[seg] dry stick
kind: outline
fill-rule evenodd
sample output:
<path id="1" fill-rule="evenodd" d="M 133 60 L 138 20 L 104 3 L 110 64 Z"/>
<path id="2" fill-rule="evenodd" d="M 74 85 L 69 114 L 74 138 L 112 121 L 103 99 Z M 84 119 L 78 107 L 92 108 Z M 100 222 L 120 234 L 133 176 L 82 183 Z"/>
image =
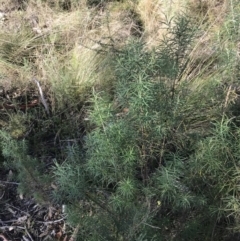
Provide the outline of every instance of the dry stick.
<path id="1" fill-rule="evenodd" d="M 0 230 L 11 229 L 17 228 L 20 229 L 24 229 L 25 231 L 25 227 L 20 226 L 16 226 L 12 225 L 13 226 L 6 226 L 0 227 Z"/>
<path id="2" fill-rule="evenodd" d="M 29 218 L 30 214 L 24 211 L 23 211 L 16 207 L 9 204 L 7 204 L 7 206 L 15 209 L 23 213 L 25 213 Z"/>
<path id="3" fill-rule="evenodd" d="M 44 106 L 47 113 L 49 116 L 49 108 L 47 103 L 44 97 L 42 89 L 39 82 L 36 78 L 33 78 L 33 80 L 37 85 L 39 90 L 40 96 L 41 101 Z"/>
<path id="4" fill-rule="evenodd" d="M 58 220 L 50 221 L 34 221 L 37 223 L 48 224 L 52 224 L 64 221 L 66 218 L 67 217 L 64 217 Z"/>
<path id="5" fill-rule="evenodd" d="M 5 191 L 3 191 L 3 193 L 1 197 L 0 196 L 0 201 L 2 199 L 5 194 Z"/>
<path id="6" fill-rule="evenodd" d="M 25 228 L 25 232 L 26 232 L 31 241 L 33 241 L 33 240 L 30 234 L 27 229 L 28 228 Z"/>
<path id="7" fill-rule="evenodd" d="M 225 113 L 226 108 L 228 104 L 229 97 L 230 93 L 232 90 L 232 86 L 230 85 L 228 89 L 227 95 L 226 96 L 224 105 L 224 109 L 223 113 Z"/>
<path id="8" fill-rule="evenodd" d="M 78 224 L 76 228 L 75 228 L 73 233 L 69 241 L 76 241 L 77 236 L 80 226 L 80 224 Z"/>
<path id="9" fill-rule="evenodd" d="M 144 222 L 143 224 L 155 229 L 160 229 L 160 230 L 162 229 L 156 226 L 154 226 Z"/>
<path id="10" fill-rule="evenodd" d="M 0 184 L 1 183 L 9 184 L 20 185 L 19 183 L 15 182 L 4 181 L 0 180 Z"/>
<path id="11" fill-rule="evenodd" d="M 16 226 L 2 226 L 4 227 L 0 227 L 0 229 L 4 230 L 8 228 L 8 229 L 13 228 L 14 229 L 15 228 L 24 229 L 31 241 L 33 241 L 32 237 L 31 236 L 26 227 Z M 1 238 L 3 238 L 3 241 L 9 241 L 2 235 L 0 235 Z"/>
<path id="12" fill-rule="evenodd" d="M 2 240 L 4 241 L 8 241 L 8 239 L 6 239 L 6 237 L 2 234 L 0 234 L 0 238 L 4 239 Z"/>

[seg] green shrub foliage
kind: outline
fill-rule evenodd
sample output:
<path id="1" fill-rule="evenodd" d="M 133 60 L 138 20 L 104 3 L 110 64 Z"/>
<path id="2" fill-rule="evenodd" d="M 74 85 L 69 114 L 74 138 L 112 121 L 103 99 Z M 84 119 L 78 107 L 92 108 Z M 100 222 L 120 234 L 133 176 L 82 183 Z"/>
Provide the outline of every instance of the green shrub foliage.
<path id="1" fill-rule="evenodd" d="M 209 84 L 208 92 L 191 93 L 187 84 L 183 84 L 181 79 L 188 60 L 188 55 L 194 35 L 194 28 L 184 15 L 176 19 L 173 27 L 169 26 L 169 36 L 155 49 L 147 52 L 143 43 L 134 41 L 116 54 L 113 66 L 115 73 L 115 82 L 111 93 L 93 90 L 92 105 L 89 110 L 90 130 L 85 139 L 85 143 L 82 151 L 83 155 L 75 155 L 76 147 L 68 151 L 73 161 L 68 160 L 61 165 L 56 164 L 55 173 L 59 187 L 59 191 L 69 209 L 69 221 L 75 224 L 80 223 L 84 226 L 80 236 L 81 240 L 100 240 L 187 240 L 187 235 L 197 230 L 196 239 L 206 233 L 206 228 L 200 230 L 201 222 L 205 221 L 200 212 L 205 211 L 209 198 L 194 188 L 189 180 L 190 157 L 194 147 L 203 134 L 199 126 L 203 119 L 206 124 L 205 133 L 210 126 L 210 122 L 220 117 L 218 107 L 221 102 L 220 98 L 209 99 L 213 96 L 211 91 L 215 86 Z M 198 101 L 194 107 L 192 101 L 199 98 L 206 97 L 203 102 Z M 215 105 L 215 110 L 210 112 Z M 182 220 L 184 215 L 184 224 Z"/>
<path id="2" fill-rule="evenodd" d="M 26 140 L 19 141 L 13 138 L 8 132 L 4 131 L 0 131 L 1 140 L 2 154 L 6 161 L 8 168 L 12 168 L 19 173 L 17 178 L 20 182 L 19 189 L 20 193 L 28 194 L 28 196 L 33 195 L 39 201 L 45 203 L 49 203 L 50 199 L 48 197 L 49 187 L 48 185 L 51 181 L 51 177 L 45 173 L 45 164 L 37 159 L 29 155 L 28 144 Z"/>
<path id="3" fill-rule="evenodd" d="M 51 163 L 49 170 L 44 172 L 40 161 L 29 154 L 27 142 L 14 140 L 4 131 L 0 132 L 3 157 L 8 158 L 8 163 L 19 171 L 19 179 L 24 187 L 31 181 L 35 191 L 45 199 L 66 205 L 67 219 L 72 226 L 80 225 L 78 240 L 90 241 L 101 240 L 117 241 L 192 240 L 221 240 L 227 232 L 226 226 L 239 231 L 239 141 L 240 133 L 234 118 L 230 118 L 232 113 L 224 108 L 224 90 L 213 77 L 202 88 L 193 90 L 190 82 L 184 79 L 184 73 L 189 61 L 189 55 L 197 29 L 191 25 L 191 19 L 183 15 L 178 17 L 174 23 L 168 23 L 168 33 L 158 47 L 152 50 L 147 50 L 142 42 L 133 40 L 121 50 L 113 51 L 113 59 L 112 68 L 114 73 L 111 90 L 106 91 L 94 89 L 86 113 L 85 123 L 86 134 L 81 142 L 70 142 L 62 148 L 63 154 L 56 157 L 54 165 Z M 49 181 L 53 182 L 56 187 L 50 194 Z M 66 129 L 66 136 L 80 136 Z"/>

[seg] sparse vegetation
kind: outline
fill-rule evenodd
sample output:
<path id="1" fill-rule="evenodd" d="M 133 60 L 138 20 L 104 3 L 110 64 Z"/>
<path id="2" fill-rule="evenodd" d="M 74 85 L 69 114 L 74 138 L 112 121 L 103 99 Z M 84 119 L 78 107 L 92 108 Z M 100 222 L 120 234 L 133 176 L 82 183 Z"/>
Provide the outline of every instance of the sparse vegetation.
<path id="1" fill-rule="evenodd" d="M 92 1 L 62 0 L 17 1 L 4 0 L 0 8 L 7 15 L 0 23 L 0 151 L 0 238 L 12 239 L 88 241 L 103 240 L 115 241 L 194 240 L 239 240 L 240 221 L 239 182 L 239 85 L 239 53 L 240 5 L 237 0 L 225 1 L 177 1 L 167 6 L 157 0 Z M 15 219 L 18 225 L 8 222 Z M 47 102 L 47 106 L 42 104 L 43 100 Z"/>

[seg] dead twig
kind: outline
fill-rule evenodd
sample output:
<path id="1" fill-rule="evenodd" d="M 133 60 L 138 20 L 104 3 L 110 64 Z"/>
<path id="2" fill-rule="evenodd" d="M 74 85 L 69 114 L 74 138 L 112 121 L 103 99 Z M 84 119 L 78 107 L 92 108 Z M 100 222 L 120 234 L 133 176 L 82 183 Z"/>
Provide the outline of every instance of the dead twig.
<path id="1" fill-rule="evenodd" d="M 7 206 L 12 208 L 16 210 L 22 212 L 20 213 L 25 213 L 29 218 L 30 214 L 27 212 L 23 211 L 16 207 L 9 204 L 7 204 Z"/>
<path id="2" fill-rule="evenodd" d="M 4 241 L 8 241 L 8 239 L 2 234 L 0 234 L 0 238 L 4 239 L 2 240 Z"/>
<path id="3" fill-rule="evenodd" d="M 49 113 L 49 108 L 44 96 L 43 93 L 42 89 L 39 82 L 36 78 L 33 78 L 33 80 L 36 84 L 38 88 L 40 96 L 40 99 L 48 115 L 49 115 L 50 111 Z"/>
<path id="4" fill-rule="evenodd" d="M 70 239 L 68 240 L 71 241 L 76 241 L 77 236 L 80 226 L 80 224 L 78 224 L 76 228 L 75 228 L 73 233 Z"/>
<path id="5" fill-rule="evenodd" d="M 5 231 L 6 229 L 11 230 L 15 228 L 21 229 L 25 229 L 26 228 L 19 226 L 14 226 L 16 225 L 12 226 L 6 226 L 0 227 L 0 231 L 1 230 Z"/>
<path id="6" fill-rule="evenodd" d="M 230 85 L 227 92 L 226 98 L 225 99 L 224 108 L 225 110 L 228 104 L 229 97 L 231 90 L 232 92 L 232 86 Z"/>
<path id="7" fill-rule="evenodd" d="M 26 227 L 25 226 L 25 231 L 30 239 L 32 241 L 33 241 L 32 237 L 31 236 Z"/>
<path id="8" fill-rule="evenodd" d="M 34 221 L 37 223 L 48 224 L 52 224 L 60 222 L 65 220 L 66 217 L 64 217 L 58 220 L 50 221 Z"/>
<path id="9" fill-rule="evenodd" d="M 0 179 L 0 183 L 10 184 L 17 185 L 21 185 L 19 183 L 15 182 L 1 181 Z"/>
<path id="10" fill-rule="evenodd" d="M 148 226 L 152 228 L 161 230 L 162 229 L 156 226 L 151 225 L 147 223 L 143 223 L 143 224 Z"/>

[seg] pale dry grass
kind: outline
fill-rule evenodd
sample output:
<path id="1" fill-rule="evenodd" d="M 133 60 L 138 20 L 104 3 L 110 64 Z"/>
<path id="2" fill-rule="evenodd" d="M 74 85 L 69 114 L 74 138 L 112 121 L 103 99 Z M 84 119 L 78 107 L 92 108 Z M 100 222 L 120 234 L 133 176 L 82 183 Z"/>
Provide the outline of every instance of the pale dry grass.
<path id="1" fill-rule="evenodd" d="M 94 86 L 105 86 L 112 81 L 112 75 L 107 52 L 100 55 L 96 54 L 101 50 L 106 51 L 106 46 L 118 47 L 128 41 L 132 34 L 132 30 L 135 28 L 135 24 L 131 17 L 128 10 L 124 9 L 117 11 L 111 11 L 111 5 L 104 13 L 89 8 L 83 4 L 81 6 L 70 11 L 56 11 L 45 4 L 31 2 L 26 9 L 24 20 L 28 24 L 29 28 L 41 42 L 34 52 L 35 59 L 32 64 L 34 71 L 29 72 L 26 79 L 31 79 L 34 75 L 38 78 L 44 90 L 48 92 L 48 95 L 51 100 L 53 111 L 62 106 L 67 98 L 74 100 L 76 96 L 80 101 L 86 94 L 86 89 L 90 89 Z"/>
<path id="2" fill-rule="evenodd" d="M 200 87 L 205 85 L 205 82 L 211 81 L 214 79 L 219 82 L 221 81 L 217 76 L 219 73 L 219 58 L 221 58 L 221 53 L 220 49 L 223 48 L 222 44 L 219 38 L 220 33 L 224 23 L 229 15 L 229 1 L 225 0 L 202 1 L 196 0 L 191 0 L 188 2 L 187 13 L 199 23 L 199 33 L 195 42 L 191 53 L 189 53 L 189 62 L 187 67 L 182 78 L 183 81 L 187 81 L 192 83 L 193 90 Z"/>
<path id="3" fill-rule="evenodd" d="M 166 32 L 166 26 L 163 22 L 169 21 L 177 15 L 177 14 L 186 13 L 194 19 L 196 19 L 198 26 L 205 25 L 211 25 L 211 31 L 207 30 L 208 32 L 215 31 L 220 27 L 223 22 L 225 17 L 228 13 L 227 10 L 229 6 L 229 0 L 210 0 L 212 1 L 204 0 L 173 0 L 169 1 L 157 0 L 139 0 L 138 4 L 136 9 L 140 16 L 143 22 L 144 26 L 144 31 L 143 38 L 149 47 L 156 46 L 162 39 Z M 203 35 L 208 38 L 207 34 L 204 31 Z"/>
<path id="4" fill-rule="evenodd" d="M 103 85 L 111 81 L 112 75 L 107 54 L 99 56 L 95 55 L 97 51 L 102 50 L 106 47 L 122 48 L 131 38 L 141 38 L 150 48 L 158 44 L 166 32 L 165 20 L 169 20 L 177 14 L 183 12 L 187 12 L 198 21 L 202 34 L 198 39 L 190 56 L 190 60 L 182 79 L 191 81 L 198 79 L 198 83 L 204 82 L 204 77 L 200 77 L 207 68 L 215 69 L 212 65 L 217 57 L 215 52 L 216 34 L 224 21 L 229 3 L 229 0 L 215 0 L 209 1 L 201 0 L 173 0 L 169 1 L 157 0 L 141 0 L 137 1 L 130 0 L 108 3 L 104 11 L 88 7 L 85 0 L 81 2 L 69 11 L 60 11 L 58 5 L 54 8 L 42 1 L 30 0 L 23 10 L 17 10 L 18 4 L 11 0 L 3 0 L 0 5 L 0 10 L 7 11 L 7 19 L 0 31 L 0 37 L 9 33 L 9 39 L 14 38 L 19 35 L 19 30 L 23 29 L 40 41 L 34 42 L 30 37 L 22 46 L 31 46 L 33 61 L 26 61 L 23 66 L 16 65 L 0 61 L 2 82 L 8 79 L 10 83 L 20 85 L 24 88 L 35 75 L 44 87 L 52 92 L 60 98 L 62 91 L 74 95 L 72 91 L 80 95 L 85 90 L 85 86 Z M 215 71 L 211 71 L 212 76 Z"/>
<path id="5" fill-rule="evenodd" d="M 90 85 L 100 81 L 100 77 L 93 74 L 96 70 L 96 62 L 100 60 L 94 56 L 97 53 L 81 46 L 86 45 L 91 48 L 95 43 L 89 40 L 90 37 L 96 39 L 96 32 L 101 32 L 100 40 L 103 36 L 104 32 L 96 21 L 94 9 L 90 9 L 82 3 L 79 7 L 71 11 L 59 11 L 50 7 L 41 1 L 30 1 L 24 10 L 12 10 L 8 12 L 6 8 L 8 1 L 5 1 L 3 6 L 7 12 L 7 19 L 4 23 L 4 27 L 0 29 L 0 44 L 1 54 L 5 54 L 5 57 L 0 59 L 0 85 L 7 89 L 14 87 L 25 89 L 34 76 L 38 78 L 43 88 L 53 94 L 51 98 L 59 97 L 61 92 L 68 94 L 73 94 L 72 91 L 78 92 L 83 89 L 81 85 Z M 23 64 L 23 56 L 28 48 L 31 52 L 32 60 L 27 57 Z M 9 43 L 17 51 L 9 52 L 4 46 Z M 39 40 L 36 42 L 31 40 L 35 38 Z M 15 61 L 15 53 L 19 61 Z M 32 38 L 27 37 L 28 35 Z"/>
<path id="6" fill-rule="evenodd" d="M 143 38 L 149 47 L 156 46 L 161 41 L 163 37 L 166 32 L 166 27 L 165 22 L 170 20 L 171 18 L 185 9 L 186 5 L 186 0 L 162 1 L 164 0 L 140 0 L 137 7 L 137 10 L 143 22 L 144 26 L 144 33 Z"/>
<path id="7" fill-rule="evenodd" d="M 220 22 L 224 20 L 224 15 L 228 14 L 227 8 L 228 8 L 231 1 L 227 0 L 210 0 L 212 1 L 204 0 L 188 0 L 188 4 L 187 7 L 192 17 L 197 18 L 200 24 L 201 24 L 202 21 L 207 21 L 210 23 L 214 22 L 219 24 Z"/>

